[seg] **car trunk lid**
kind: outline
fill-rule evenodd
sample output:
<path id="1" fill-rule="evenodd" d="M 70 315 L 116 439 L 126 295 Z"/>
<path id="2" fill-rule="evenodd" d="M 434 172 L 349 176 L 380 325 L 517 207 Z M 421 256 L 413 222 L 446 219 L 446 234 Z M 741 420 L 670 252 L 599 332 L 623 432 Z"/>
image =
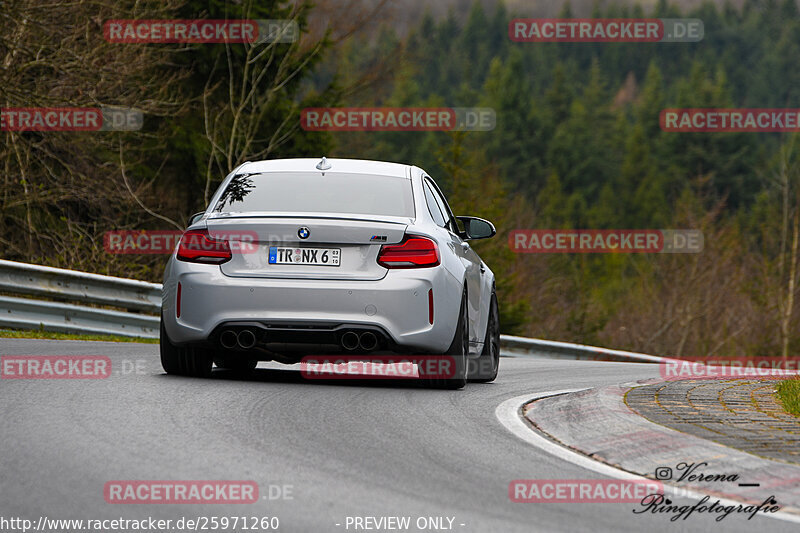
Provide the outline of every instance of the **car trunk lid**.
<path id="1" fill-rule="evenodd" d="M 206 220 L 210 236 L 232 240 L 233 258 L 219 267 L 225 275 L 233 277 L 311 279 L 376 280 L 385 276 L 386 270 L 376 262 L 381 245 L 397 243 L 402 240 L 410 220 L 400 217 L 348 216 L 336 215 L 294 216 L 290 214 L 280 215 L 272 213 L 264 216 L 252 215 L 245 216 L 217 215 Z M 309 260 L 318 263 L 324 259 L 328 262 L 324 264 L 308 264 Z M 335 260 L 338 255 L 338 266 Z"/>

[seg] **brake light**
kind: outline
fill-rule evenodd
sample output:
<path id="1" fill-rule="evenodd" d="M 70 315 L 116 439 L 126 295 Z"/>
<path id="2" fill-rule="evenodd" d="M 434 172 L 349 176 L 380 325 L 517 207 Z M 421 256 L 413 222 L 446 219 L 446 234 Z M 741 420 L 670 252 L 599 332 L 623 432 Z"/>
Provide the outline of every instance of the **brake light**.
<path id="1" fill-rule="evenodd" d="M 220 264 L 227 262 L 232 258 L 231 250 L 227 240 L 217 240 L 212 238 L 206 229 L 186 231 L 181 238 L 178 249 L 177 258 L 182 261 L 197 263 Z"/>
<path id="2" fill-rule="evenodd" d="M 386 268 L 413 268 L 432 267 L 440 264 L 438 248 L 435 242 L 427 237 L 415 236 L 406 236 L 402 242 L 398 244 L 383 245 L 379 253 L 377 263 Z"/>

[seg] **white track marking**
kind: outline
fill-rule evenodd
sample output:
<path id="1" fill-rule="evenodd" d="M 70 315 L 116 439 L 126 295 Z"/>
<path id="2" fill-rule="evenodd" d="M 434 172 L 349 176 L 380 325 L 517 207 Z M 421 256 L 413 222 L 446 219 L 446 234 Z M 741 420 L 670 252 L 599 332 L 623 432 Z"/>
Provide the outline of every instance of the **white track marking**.
<path id="1" fill-rule="evenodd" d="M 495 410 L 495 416 L 504 427 L 520 439 L 565 461 L 606 476 L 613 478 L 625 480 L 652 481 L 652 479 L 625 471 L 600 462 L 566 448 L 541 435 L 531 427 L 523 420 L 522 407 L 532 401 L 551 396 L 580 391 L 588 389 L 568 389 L 516 396 L 502 402 Z M 676 497 L 683 497 L 700 499 L 708 494 L 662 483 L 665 491 Z M 800 523 L 800 516 L 780 511 L 779 512 L 759 515 L 795 523 Z M 720 498 L 720 502 L 726 505 L 737 505 L 743 502 Z"/>

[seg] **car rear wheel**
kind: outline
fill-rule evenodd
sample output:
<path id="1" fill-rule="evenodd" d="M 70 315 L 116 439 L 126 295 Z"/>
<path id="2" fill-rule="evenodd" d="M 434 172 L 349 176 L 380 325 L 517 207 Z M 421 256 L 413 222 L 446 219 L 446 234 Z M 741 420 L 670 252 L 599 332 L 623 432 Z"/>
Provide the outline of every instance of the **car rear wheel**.
<path id="1" fill-rule="evenodd" d="M 485 383 L 493 381 L 497 377 L 499 366 L 500 340 L 499 311 L 496 294 L 493 292 L 491 296 L 488 322 L 486 335 L 483 350 L 480 357 L 475 362 L 474 370 L 471 368 L 469 373 L 471 382 L 480 382 Z"/>
<path id="2" fill-rule="evenodd" d="M 453 372 L 440 364 L 432 377 L 425 377 L 421 375 L 425 385 L 432 388 L 448 389 L 453 390 L 462 388 L 466 385 L 468 371 L 467 360 L 469 345 L 467 305 L 467 294 L 465 289 L 463 294 L 459 314 L 459 318 L 453 340 L 442 360 L 449 362 L 454 365 Z"/>
<path id="3" fill-rule="evenodd" d="M 159 340 L 160 348 L 160 358 L 163 369 L 169 374 L 182 375 L 183 373 L 182 369 L 181 350 L 170 342 L 166 332 L 162 315 L 160 323 L 160 336 Z"/>
<path id="4" fill-rule="evenodd" d="M 169 374 L 190 376 L 197 377 L 209 377 L 212 369 L 212 355 L 210 351 L 201 348 L 185 347 L 180 347 L 173 344 L 167 335 L 162 316 L 160 327 L 160 356 L 163 369 Z"/>

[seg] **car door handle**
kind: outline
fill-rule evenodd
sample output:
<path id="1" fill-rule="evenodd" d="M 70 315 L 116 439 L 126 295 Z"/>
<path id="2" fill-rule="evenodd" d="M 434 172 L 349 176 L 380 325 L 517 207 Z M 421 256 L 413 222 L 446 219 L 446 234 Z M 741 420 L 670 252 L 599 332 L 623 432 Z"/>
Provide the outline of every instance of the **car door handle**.
<path id="1" fill-rule="evenodd" d="M 482 274 L 485 273 L 486 268 L 485 265 L 486 264 L 481 263 L 480 267 L 480 271 Z"/>
<path id="2" fill-rule="evenodd" d="M 469 243 L 465 242 L 463 242 L 462 241 L 461 246 L 464 251 L 466 251 L 470 249 L 470 247 Z"/>

